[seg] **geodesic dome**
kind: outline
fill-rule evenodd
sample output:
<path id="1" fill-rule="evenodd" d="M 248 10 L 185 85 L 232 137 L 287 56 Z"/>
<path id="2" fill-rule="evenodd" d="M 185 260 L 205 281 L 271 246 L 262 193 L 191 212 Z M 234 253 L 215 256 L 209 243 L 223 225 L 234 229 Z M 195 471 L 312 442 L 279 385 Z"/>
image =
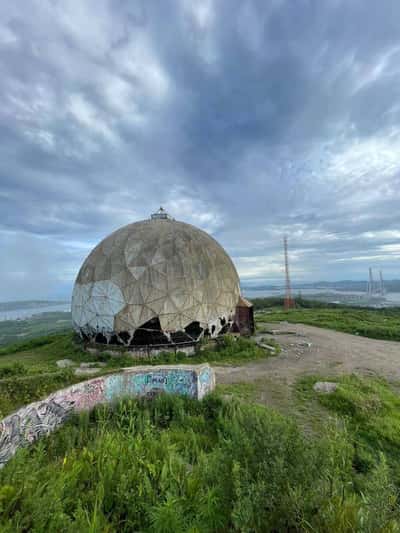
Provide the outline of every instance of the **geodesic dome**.
<path id="1" fill-rule="evenodd" d="M 72 297 L 72 318 L 74 328 L 82 337 L 104 343 L 131 345 L 163 344 L 195 341 L 205 334 L 216 336 L 231 325 L 240 293 L 238 274 L 230 258 L 221 246 L 209 235 L 191 225 L 171 219 L 162 210 L 150 219 L 125 226 L 111 234 L 96 246 L 84 262 L 77 276 Z"/>

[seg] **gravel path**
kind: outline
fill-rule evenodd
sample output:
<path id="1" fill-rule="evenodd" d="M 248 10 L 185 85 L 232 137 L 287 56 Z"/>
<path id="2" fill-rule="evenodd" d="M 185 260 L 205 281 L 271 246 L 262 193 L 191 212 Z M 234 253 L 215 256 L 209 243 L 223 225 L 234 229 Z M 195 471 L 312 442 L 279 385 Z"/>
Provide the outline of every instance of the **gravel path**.
<path id="1" fill-rule="evenodd" d="M 260 380 L 277 380 L 290 385 L 302 374 L 317 374 L 323 376 L 354 373 L 371 375 L 376 374 L 392 380 L 400 380 L 400 342 L 377 340 L 300 324 L 277 323 L 261 325 L 267 329 L 274 332 L 274 335 L 266 334 L 258 335 L 259 338 L 273 338 L 281 345 L 282 351 L 278 356 L 264 360 L 251 362 L 239 367 L 225 366 L 213 366 L 216 373 L 217 383 L 227 383 L 250 382 Z"/>

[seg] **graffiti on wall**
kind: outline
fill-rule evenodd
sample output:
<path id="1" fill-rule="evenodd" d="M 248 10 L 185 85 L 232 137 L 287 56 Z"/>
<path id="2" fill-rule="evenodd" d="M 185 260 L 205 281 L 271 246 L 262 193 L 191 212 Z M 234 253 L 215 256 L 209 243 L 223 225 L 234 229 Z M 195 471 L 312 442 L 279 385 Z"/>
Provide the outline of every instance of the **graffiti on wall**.
<path id="1" fill-rule="evenodd" d="M 199 399 L 215 388 L 215 375 L 209 364 L 204 365 L 184 365 L 173 367 L 164 366 L 152 367 L 138 367 L 127 369 L 120 373 L 97 378 L 68 387 L 52 394 L 42 401 L 31 403 L 3 419 L 0 423 L 0 469 L 13 456 L 20 447 L 25 446 L 33 442 L 38 438 L 49 433 L 65 422 L 72 413 L 90 409 L 99 404 L 112 401 L 123 396 L 139 396 L 151 397 L 159 393 L 167 393 L 185 395 Z"/>
<path id="2" fill-rule="evenodd" d="M 105 397 L 108 402 L 119 396 L 125 395 L 144 396 L 151 396 L 161 392 L 174 394 L 187 395 L 193 397 L 197 397 L 197 373 L 190 370 L 175 368 L 177 369 L 160 369 L 156 371 L 152 371 L 128 373 L 110 376 L 105 380 Z"/>
<path id="3" fill-rule="evenodd" d="M 198 396 L 197 394 L 198 399 L 201 399 L 215 388 L 215 375 L 212 369 L 207 365 L 200 370 L 198 377 Z"/>

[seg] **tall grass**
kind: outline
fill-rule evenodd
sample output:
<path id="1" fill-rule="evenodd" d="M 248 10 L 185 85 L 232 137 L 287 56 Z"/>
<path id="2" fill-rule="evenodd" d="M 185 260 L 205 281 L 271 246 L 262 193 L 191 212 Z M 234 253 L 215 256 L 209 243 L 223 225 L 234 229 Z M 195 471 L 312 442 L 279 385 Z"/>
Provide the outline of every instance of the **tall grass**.
<path id="1" fill-rule="evenodd" d="M 106 362 L 106 366 L 101 368 L 102 373 L 130 366 L 148 364 L 152 365 L 165 364 L 195 364 L 203 362 L 211 362 L 239 364 L 251 360 L 271 356 L 270 352 L 256 345 L 251 339 L 243 338 L 235 338 L 227 335 L 217 339 L 215 344 L 205 346 L 196 355 L 189 357 L 184 352 L 165 352 L 148 359 L 133 359 L 127 355 L 116 357 L 106 352 L 95 355 L 83 352 L 79 343 L 75 343 L 72 334 L 58 335 L 35 339 L 23 344 L 11 346 L 11 357 L 3 356 L 0 360 L 0 419 L 22 405 L 43 398 L 51 392 L 82 380 L 85 378 L 75 376 L 72 369 L 59 370 L 55 363 L 57 359 L 66 358 L 72 359 L 77 365 L 81 361 L 99 361 Z M 25 350 L 29 350 L 30 365 L 25 364 L 26 358 Z M 6 358 L 13 363 L 4 364 Z M 275 353 L 280 352 L 277 344 Z"/>
<path id="2" fill-rule="evenodd" d="M 260 407 L 224 401 L 215 394 L 201 402 L 163 395 L 153 401 L 126 400 L 75 418 L 59 431 L 31 448 L 23 450 L 0 472 L 0 527 L 5 532 L 33 531 L 154 532 L 223 532 L 230 531 L 253 532 L 276 531 L 394 531 L 399 527 L 396 489 L 392 485 L 384 457 L 369 474 L 360 489 L 354 483 L 354 445 L 347 431 L 334 423 L 327 426 L 324 438 L 317 440 L 304 437 L 292 421 Z"/>

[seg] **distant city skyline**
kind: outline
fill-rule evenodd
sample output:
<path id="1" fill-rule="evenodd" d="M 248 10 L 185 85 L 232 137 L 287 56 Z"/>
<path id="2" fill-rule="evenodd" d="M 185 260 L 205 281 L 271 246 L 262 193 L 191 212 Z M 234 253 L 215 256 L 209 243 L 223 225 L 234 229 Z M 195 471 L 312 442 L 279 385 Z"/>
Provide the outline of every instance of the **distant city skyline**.
<path id="1" fill-rule="evenodd" d="M 306 1 L 166 0 L 162 2 L 91 0 L 56 2 L 49 0 L 2 1 L 0 11 L 0 301 L 68 296 L 79 268 L 91 249 L 112 231 L 128 223 L 145 219 L 161 205 L 175 218 L 193 224 L 212 234 L 233 258 L 243 284 L 284 282 L 282 235 L 288 234 L 292 283 L 321 280 L 368 280 L 368 267 L 383 271 L 385 279 L 400 279 L 400 101 L 397 88 L 400 82 L 400 3 L 392 1 Z"/>

